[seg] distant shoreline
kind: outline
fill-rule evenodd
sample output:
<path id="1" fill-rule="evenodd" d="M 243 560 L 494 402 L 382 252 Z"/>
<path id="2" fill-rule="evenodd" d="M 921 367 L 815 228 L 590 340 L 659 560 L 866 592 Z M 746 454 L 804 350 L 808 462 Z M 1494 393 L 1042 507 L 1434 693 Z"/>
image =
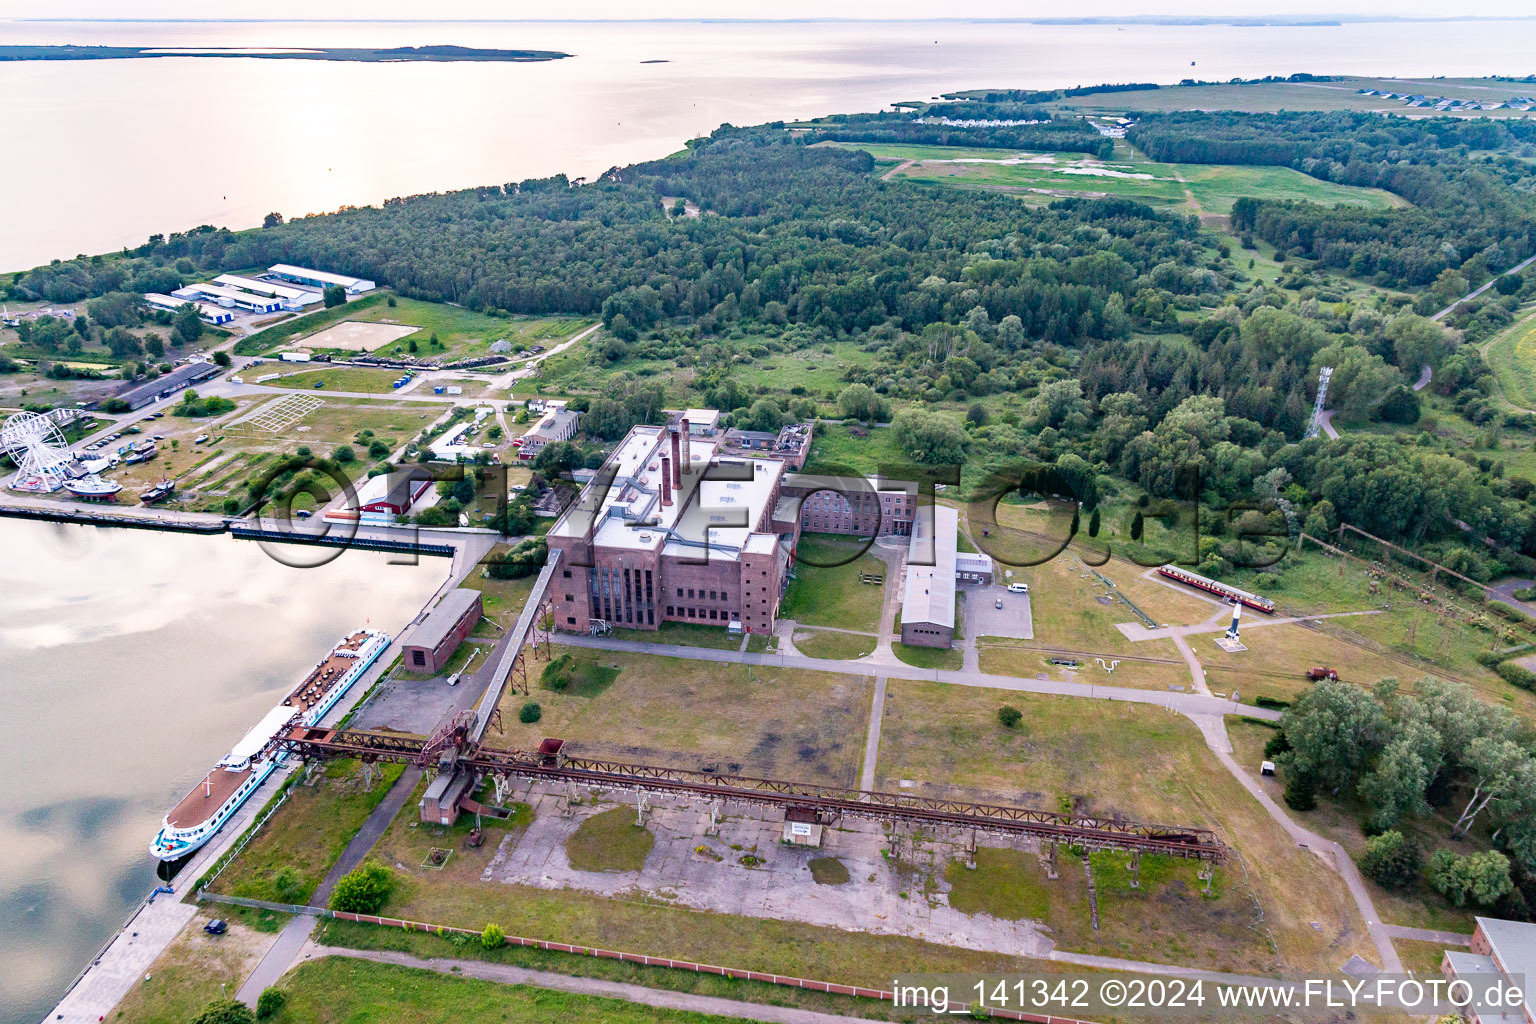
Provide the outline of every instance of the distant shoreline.
<path id="1" fill-rule="evenodd" d="M 176 46 L 0 45 L 0 61 L 65 61 L 142 59 L 171 57 L 321 60 L 355 62 L 456 62 L 461 61 L 534 62 L 564 59 L 573 55 L 559 51 L 477 48 L 447 45 L 388 47 L 297 47 L 290 49 L 271 47 L 260 48 Z"/>

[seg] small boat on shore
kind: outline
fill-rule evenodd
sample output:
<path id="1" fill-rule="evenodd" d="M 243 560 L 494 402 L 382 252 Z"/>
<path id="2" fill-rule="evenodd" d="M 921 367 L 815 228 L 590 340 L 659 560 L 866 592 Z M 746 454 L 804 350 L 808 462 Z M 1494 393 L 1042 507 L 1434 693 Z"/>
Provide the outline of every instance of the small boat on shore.
<path id="1" fill-rule="evenodd" d="M 115 481 L 103 478 L 95 474 L 90 474 L 85 476 L 65 481 L 63 487 L 76 497 L 88 501 L 102 501 L 113 500 L 123 486 Z"/>
<path id="2" fill-rule="evenodd" d="M 175 492 L 175 482 L 166 478 L 140 494 L 141 502 L 146 505 L 159 503 Z"/>

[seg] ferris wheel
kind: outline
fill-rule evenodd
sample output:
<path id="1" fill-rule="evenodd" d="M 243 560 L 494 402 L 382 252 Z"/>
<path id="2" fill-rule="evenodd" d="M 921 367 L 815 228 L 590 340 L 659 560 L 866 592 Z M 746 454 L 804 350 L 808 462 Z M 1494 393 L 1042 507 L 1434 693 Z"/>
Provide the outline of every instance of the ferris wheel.
<path id="1" fill-rule="evenodd" d="M 13 489 L 41 493 L 53 492 L 63 485 L 67 477 L 64 467 L 72 460 L 67 442 L 55 421 L 46 414 L 23 412 L 9 418 L 0 427 L 0 446 L 18 468 L 10 485 Z"/>

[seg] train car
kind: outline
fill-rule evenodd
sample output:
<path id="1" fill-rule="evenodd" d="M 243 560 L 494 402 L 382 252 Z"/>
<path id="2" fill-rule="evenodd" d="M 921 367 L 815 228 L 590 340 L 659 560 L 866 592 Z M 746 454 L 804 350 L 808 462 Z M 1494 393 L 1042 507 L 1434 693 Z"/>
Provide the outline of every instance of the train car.
<path id="1" fill-rule="evenodd" d="M 1234 601 L 1258 611 L 1271 615 L 1275 609 L 1274 601 L 1216 581 L 1166 563 L 1157 570 L 1160 575 L 1199 589 L 1228 601 Z"/>

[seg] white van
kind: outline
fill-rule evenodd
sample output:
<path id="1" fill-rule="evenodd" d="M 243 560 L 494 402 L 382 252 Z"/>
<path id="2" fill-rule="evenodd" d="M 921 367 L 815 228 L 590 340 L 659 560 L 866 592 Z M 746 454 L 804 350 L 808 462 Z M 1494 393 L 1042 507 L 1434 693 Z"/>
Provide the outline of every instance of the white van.
<path id="1" fill-rule="evenodd" d="M 1008 585 L 1007 589 L 1009 593 L 1025 594 L 1029 594 L 1029 588 L 1027 584 L 1023 583 L 1013 583 Z"/>

